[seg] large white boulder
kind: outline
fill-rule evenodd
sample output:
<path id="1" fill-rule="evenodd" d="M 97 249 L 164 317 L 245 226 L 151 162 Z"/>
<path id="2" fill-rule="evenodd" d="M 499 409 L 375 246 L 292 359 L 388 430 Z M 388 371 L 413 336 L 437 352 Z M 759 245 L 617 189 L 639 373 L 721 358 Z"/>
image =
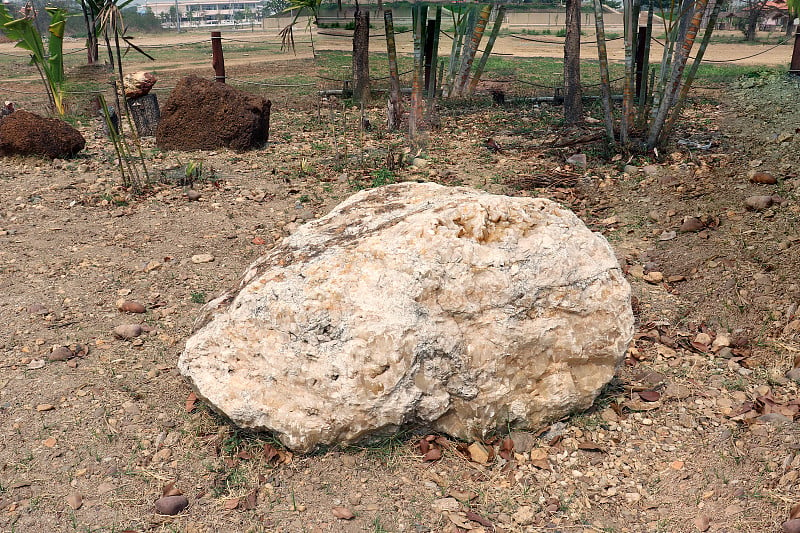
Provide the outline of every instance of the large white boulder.
<path id="1" fill-rule="evenodd" d="M 370 435 L 385 434 L 410 423 L 467 440 L 511 428 L 537 428 L 572 411 L 588 408 L 620 364 L 633 333 L 630 289 L 606 240 L 588 229 L 573 213 L 548 200 L 493 195 L 466 188 L 450 188 L 432 184 L 406 183 L 358 192 L 321 219 L 309 222 L 248 268 L 238 289 L 209 302 L 179 361 L 179 368 L 203 399 L 240 426 L 274 431 L 287 447 L 304 453 L 321 444 L 352 443 Z"/>

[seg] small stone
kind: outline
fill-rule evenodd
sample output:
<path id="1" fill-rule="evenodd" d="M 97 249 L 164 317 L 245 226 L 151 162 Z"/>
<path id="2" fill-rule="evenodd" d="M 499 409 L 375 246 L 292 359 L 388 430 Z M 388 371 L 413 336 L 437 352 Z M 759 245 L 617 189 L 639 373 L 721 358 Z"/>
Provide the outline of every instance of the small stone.
<path id="1" fill-rule="evenodd" d="M 423 158 L 416 157 L 412 159 L 411 165 L 418 168 L 423 168 L 427 166 L 429 161 Z"/>
<path id="2" fill-rule="evenodd" d="M 786 373 L 786 377 L 791 380 L 797 382 L 795 383 L 800 383 L 800 367 L 796 368 L 794 368 Z"/>
<path id="3" fill-rule="evenodd" d="M 659 283 L 663 281 L 664 277 L 662 272 L 656 271 L 646 273 L 643 277 L 644 280 L 651 283 Z"/>
<path id="4" fill-rule="evenodd" d="M 172 453 L 171 449 L 167 448 L 163 448 L 155 453 L 152 458 L 153 462 L 165 462 L 172 457 Z"/>
<path id="5" fill-rule="evenodd" d="M 731 504 L 725 508 L 724 512 L 726 516 L 731 517 L 729 516 L 734 516 L 743 512 L 744 509 L 740 506 L 736 504 Z"/>
<path id="6" fill-rule="evenodd" d="M 113 491 L 115 489 L 114 485 L 110 483 L 105 482 L 98 485 L 97 490 L 97 491 L 99 495 L 103 495 Z"/>
<path id="7" fill-rule="evenodd" d="M 65 361 L 75 356 L 71 349 L 65 346 L 58 346 L 53 348 L 52 352 L 48 355 L 48 360 L 53 361 Z"/>
<path id="8" fill-rule="evenodd" d="M 793 419 L 779 413 L 768 413 L 758 417 L 757 420 L 762 422 L 771 424 L 776 425 L 790 424 Z"/>
<path id="9" fill-rule="evenodd" d="M 586 154 L 580 153 L 571 156 L 567 158 L 566 163 L 570 164 L 583 169 L 587 168 L 587 158 Z"/>
<path id="10" fill-rule="evenodd" d="M 659 173 L 660 170 L 658 166 L 654 165 L 647 165 L 643 167 L 642 168 L 642 172 L 648 176 L 653 176 Z"/>
<path id="11" fill-rule="evenodd" d="M 639 168 L 637 166 L 631 165 L 625 165 L 623 169 L 623 172 L 627 174 L 632 175 L 636 174 L 639 172 Z"/>
<path id="12" fill-rule="evenodd" d="M 706 333 L 701 332 L 696 335 L 693 342 L 705 345 L 709 345 L 711 342 L 711 336 Z"/>
<path id="13" fill-rule="evenodd" d="M 787 521 L 782 524 L 782 533 L 800 533 L 800 518 L 796 519 L 792 519 Z"/>
<path id="14" fill-rule="evenodd" d="M 774 176 L 768 173 L 764 172 L 755 172 L 750 178 L 751 183 L 766 184 L 776 184 L 777 180 Z"/>
<path id="15" fill-rule="evenodd" d="M 513 431 L 508 434 L 514 444 L 514 451 L 527 454 L 536 445 L 536 438 L 533 433 L 521 431 Z"/>
<path id="16" fill-rule="evenodd" d="M 730 338 L 726 335 L 722 334 L 718 334 L 712 343 L 712 351 L 718 351 L 724 347 L 729 347 L 731 344 Z"/>
<path id="17" fill-rule="evenodd" d="M 535 518 L 535 513 L 532 507 L 528 506 L 520 506 L 517 510 L 512 516 L 513 520 L 518 524 L 524 526 L 529 525 L 533 523 Z"/>
<path id="18" fill-rule="evenodd" d="M 116 302 L 118 310 L 122 312 L 133 313 L 138 314 L 143 313 L 147 310 L 142 303 L 129 300 L 121 299 Z"/>
<path id="19" fill-rule="evenodd" d="M 487 450 L 485 446 L 478 442 L 474 442 L 468 446 L 468 450 L 471 460 L 480 464 L 486 464 L 489 459 L 489 455 Z"/>
<path id="20" fill-rule="evenodd" d="M 658 238 L 659 241 L 666 241 L 670 240 L 675 239 L 677 235 L 676 231 L 672 230 L 670 231 L 665 231 L 660 234 Z"/>
<path id="21" fill-rule="evenodd" d="M 45 360 L 43 359 L 32 359 L 34 360 L 30 360 L 27 364 L 27 368 L 30 370 L 34 370 L 42 368 L 45 366 Z"/>
<path id="22" fill-rule="evenodd" d="M 77 510 L 82 507 L 83 501 L 82 495 L 78 493 L 72 492 L 67 497 L 67 503 L 73 510 Z"/>
<path id="23" fill-rule="evenodd" d="M 183 511 L 188 505 L 188 499 L 182 495 L 176 495 L 174 496 L 165 496 L 158 499 L 155 503 L 156 512 L 163 515 L 169 515 L 171 516 L 176 515 Z"/>
<path id="24" fill-rule="evenodd" d="M 449 497 L 441 498 L 433 501 L 431 505 L 434 510 L 441 513 L 444 512 L 453 512 L 457 511 L 460 507 L 460 503 L 455 498 Z"/>
<path id="25" fill-rule="evenodd" d="M 703 532 L 707 531 L 710 527 L 710 519 L 707 515 L 701 514 L 694 519 L 694 524 L 698 531 Z"/>
<path id="26" fill-rule="evenodd" d="M 669 398 L 684 399 L 688 398 L 692 394 L 689 388 L 682 384 L 670 383 L 664 391 L 663 395 Z"/>
<path id="27" fill-rule="evenodd" d="M 212 262 L 216 259 L 212 254 L 206 253 L 201 254 L 196 254 L 191 257 L 191 262 L 195 264 L 199 264 Z"/>
<path id="28" fill-rule="evenodd" d="M 332 509 L 332 514 L 337 518 L 343 520 L 351 520 L 356 517 L 353 512 L 349 508 L 339 506 Z"/>
<path id="29" fill-rule="evenodd" d="M 115 327 L 112 332 L 114 336 L 122 340 L 128 340 L 133 339 L 139 336 L 143 333 L 143 329 L 141 325 L 137 324 L 126 324 Z"/>
<path id="30" fill-rule="evenodd" d="M 186 192 L 186 196 L 189 201 L 197 201 L 203 196 L 200 192 L 193 189 L 191 189 Z"/>
<path id="31" fill-rule="evenodd" d="M 46 403 L 44 404 L 40 404 L 36 406 L 36 410 L 39 412 L 44 412 L 52 410 L 56 409 L 55 408 L 52 404 L 48 404 Z"/>
<path id="32" fill-rule="evenodd" d="M 773 204 L 773 200 L 772 196 L 760 195 L 746 197 L 745 204 L 749 210 L 761 211 L 767 209 Z"/>
<path id="33" fill-rule="evenodd" d="M 704 229 L 705 225 L 699 218 L 695 217 L 686 217 L 683 222 L 678 231 L 685 233 L 690 232 L 698 232 Z"/>

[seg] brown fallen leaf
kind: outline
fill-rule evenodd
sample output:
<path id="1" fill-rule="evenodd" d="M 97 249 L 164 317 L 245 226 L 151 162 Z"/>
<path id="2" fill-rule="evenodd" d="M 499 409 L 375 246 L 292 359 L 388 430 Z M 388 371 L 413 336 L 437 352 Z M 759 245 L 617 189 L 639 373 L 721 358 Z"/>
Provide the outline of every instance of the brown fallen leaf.
<path id="1" fill-rule="evenodd" d="M 197 397 L 195 392 L 190 392 L 186 399 L 185 404 L 185 409 L 187 413 L 193 411 L 195 407 L 197 401 Z"/>
<path id="2" fill-rule="evenodd" d="M 256 508 L 257 504 L 257 489 L 255 489 L 247 494 L 244 499 L 240 499 L 240 506 L 242 510 L 251 510 Z"/>
<path id="3" fill-rule="evenodd" d="M 239 505 L 240 503 L 240 499 L 238 498 L 234 498 L 232 499 L 226 500 L 223 504 L 223 508 L 226 510 L 232 510 L 236 509 Z"/>
<path id="4" fill-rule="evenodd" d="M 280 458 L 280 453 L 272 444 L 267 443 L 263 445 L 262 454 L 267 463 L 276 463 Z"/>
<path id="5" fill-rule="evenodd" d="M 344 520 L 352 520 L 355 516 L 352 511 L 345 507 L 336 506 L 332 509 L 332 513 L 336 518 Z"/>
<path id="6" fill-rule="evenodd" d="M 647 402 L 655 402 L 659 400 L 662 395 L 656 391 L 652 390 L 644 390 L 639 392 L 638 393 L 639 397 L 643 400 Z"/>
<path id="7" fill-rule="evenodd" d="M 418 444 L 420 450 L 420 454 L 425 455 L 431 448 L 430 442 L 426 439 L 422 439 L 421 438 Z"/>
<path id="8" fill-rule="evenodd" d="M 530 455 L 531 464 L 539 469 L 546 470 L 550 470 L 550 465 L 548 459 L 548 454 L 546 450 L 542 448 L 535 448 L 531 450 Z"/>
<path id="9" fill-rule="evenodd" d="M 175 482 L 168 482 L 162 489 L 162 496 L 178 496 L 184 494 L 179 489 L 175 487 Z"/>
<path id="10" fill-rule="evenodd" d="M 796 519 L 800 518 L 800 503 L 796 503 L 790 510 L 789 517 L 791 519 Z"/>
<path id="11" fill-rule="evenodd" d="M 605 449 L 601 446 L 589 440 L 585 440 L 578 443 L 578 449 L 586 451 L 589 451 L 605 453 Z"/>
<path id="12" fill-rule="evenodd" d="M 430 448 L 423 456 L 423 461 L 428 462 L 436 461 L 442 458 L 442 454 L 441 449 L 437 448 Z"/>
<path id="13" fill-rule="evenodd" d="M 502 442 L 500 447 L 499 454 L 502 458 L 508 461 L 513 457 L 514 445 L 514 441 L 510 437 L 506 437 Z"/>
<path id="14" fill-rule="evenodd" d="M 466 517 L 470 520 L 474 521 L 480 524 L 485 527 L 492 528 L 494 527 L 493 523 L 487 519 L 476 513 L 470 510 L 466 510 Z"/>

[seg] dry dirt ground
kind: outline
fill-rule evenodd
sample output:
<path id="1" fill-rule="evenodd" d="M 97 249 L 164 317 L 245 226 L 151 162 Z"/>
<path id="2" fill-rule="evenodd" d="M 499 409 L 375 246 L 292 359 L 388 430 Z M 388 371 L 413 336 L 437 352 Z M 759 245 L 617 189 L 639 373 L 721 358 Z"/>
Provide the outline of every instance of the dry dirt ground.
<path id="1" fill-rule="evenodd" d="M 797 425 L 798 383 L 785 377 L 800 354 L 799 285 L 800 114 L 798 82 L 766 75 L 696 97 L 670 148 L 658 158 L 615 157 L 596 142 L 578 142 L 597 133 L 596 125 L 565 132 L 557 128 L 559 109 L 529 105 L 490 107 L 483 103 L 441 107 L 441 129 L 430 131 L 419 168 L 387 161 L 403 159 L 405 138 L 383 130 L 380 106 L 369 111 L 374 130 L 361 134 L 358 111 L 332 102 L 274 106 L 270 146 L 256 152 L 163 153 L 145 141 L 149 172 L 158 180 L 140 197 L 121 187 L 110 147 L 93 123 L 81 124 L 88 148 L 74 160 L 3 159 L 0 168 L 0 531 L 57 531 L 288 531 L 541 531 L 588 532 L 779 531 L 800 491 L 800 432 Z M 202 302 L 231 285 L 251 261 L 306 219 L 322 215 L 356 189 L 402 180 L 426 180 L 471 186 L 502 194 L 548 196 L 571 208 L 612 243 L 634 289 L 638 332 L 618 377 L 591 410 L 558 422 L 544 433 L 516 435 L 514 452 L 484 463 L 467 460 L 456 443 L 441 437 L 442 460 L 423 462 L 416 436 L 409 434 L 360 448 L 322 450 L 310 456 L 276 454 L 273 439 L 236 430 L 201 404 L 186 403 L 190 390 L 174 367 Z M 156 514 L 154 503 L 170 483 L 188 497 L 189 507 L 176 517 Z M 185 187 L 175 184 L 188 161 L 203 161 L 205 174 L 193 185 L 201 199 L 189 202 Z M 146 332 L 134 340 L 118 340 L 110 331 L 123 324 L 142 324 Z M 758 212 L 745 208 L 746 197 L 776 194 L 773 206 Z M 142 303 L 147 312 L 133 315 L 117 310 L 120 298 Z M 577 151 L 588 155 L 586 171 L 564 163 Z M 755 171 L 777 176 L 777 185 L 750 183 Z M 58 361 L 53 349 L 69 345 L 77 356 Z M 353 512 L 350 521 L 333 516 L 336 506 Z M 693 231 L 680 231 L 686 217 L 698 217 Z M 489 136 L 502 145 L 500 154 L 486 148 Z M 199 254 L 211 254 L 213 262 L 193 262 Z"/>

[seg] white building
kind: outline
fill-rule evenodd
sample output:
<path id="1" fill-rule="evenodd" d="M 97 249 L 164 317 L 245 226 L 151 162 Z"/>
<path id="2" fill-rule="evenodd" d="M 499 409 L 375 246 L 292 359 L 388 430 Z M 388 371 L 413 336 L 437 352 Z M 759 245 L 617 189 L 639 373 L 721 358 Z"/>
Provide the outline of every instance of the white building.
<path id="1" fill-rule="evenodd" d="M 195 27 L 205 27 L 221 25 L 228 26 L 243 24 L 260 23 L 262 16 L 262 0 L 183 0 L 179 1 L 157 0 L 145 0 L 137 7 L 140 12 L 151 10 L 155 16 L 162 20 L 162 26 L 175 28 L 178 23 L 182 28 Z M 176 21 L 175 13 L 180 13 L 180 20 Z"/>

